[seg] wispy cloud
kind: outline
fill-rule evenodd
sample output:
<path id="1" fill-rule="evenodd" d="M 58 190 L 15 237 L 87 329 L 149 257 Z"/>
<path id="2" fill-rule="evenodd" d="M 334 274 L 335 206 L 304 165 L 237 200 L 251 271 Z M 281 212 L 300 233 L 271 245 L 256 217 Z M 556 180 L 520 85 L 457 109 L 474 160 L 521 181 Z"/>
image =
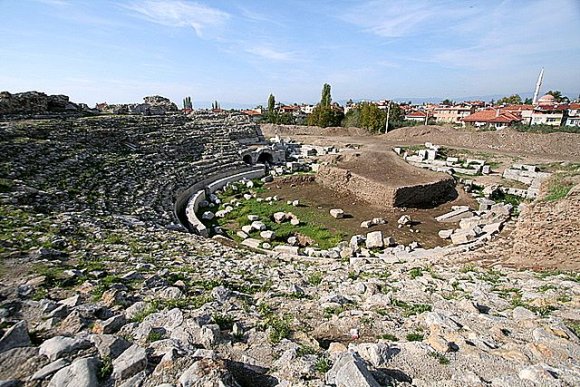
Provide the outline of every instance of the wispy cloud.
<path id="1" fill-rule="evenodd" d="M 124 7 L 132 11 L 137 15 L 151 22 L 162 25 L 172 27 L 189 27 L 193 28 L 198 36 L 202 37 L 207 29 L 219 27 L 223 26 L 230 17 L 230 14 L 216 8 L 213 8 L 203 4 L 178 0 L 165 1 L 153 0 L 147 0 L 143 1 L 134 1 Z"/>
<path id="2" fill-rule="evenodd" d="M 357 5 L 346 9 L 338 18 L 361 27 L 367 32 L 386 38 L 395 38 L 421 34 L 427 30 L 432 31 L 444 28 L 478 12 L 471 6 L 460 4 L 449 4 L 424 0 L 408 1 L 397 1 L 373 0 L 355 4 Z"/>
<path id="3" fill-rule="evenodd" d="M 274 61 L 288 61 L 295 60 L 295 53 L 290 51 L 283 51 L 275 49 L 271 47 L 265 46 L 254 45 L 254 46 L 248 48 L 247 47 L 245 51 L 249 53 L 260 57 L 266 59 Z"/>

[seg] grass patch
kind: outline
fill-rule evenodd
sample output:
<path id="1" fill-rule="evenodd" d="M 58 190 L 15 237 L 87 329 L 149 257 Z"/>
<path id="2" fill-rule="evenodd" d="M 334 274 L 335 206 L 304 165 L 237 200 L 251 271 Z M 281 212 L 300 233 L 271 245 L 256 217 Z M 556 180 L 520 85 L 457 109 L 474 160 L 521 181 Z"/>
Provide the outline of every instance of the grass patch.
<path id="1" fill-rule="evenodd" d="M 505 193 L 501 191 L 497 190 L 492 194 L 491 199 L 497 202 L 502 202 L 507 204 L 511 204 L 514 208 L 514 209 L 518 207 L 525 199 L 519 196 Z"/>
<path id="2" fill-rule="evenodd" d="M 446 365 L 450 364 L 450 360 L 444 355 L 438 352 L 431 352 L 428 354 L 432 357 L 433 357 L 438 360 L 439 364 Z"/>
<path id="3" fill-rule="evenodd" d="M 282 339 L 286 339 L 290 337 L 291 333 L 290 322 L 290 316 L 277 317 L 279 316 L 271 316 L 265 323 L 269 330 L 269 334 L 268 336 L 271 343 L 275 344 L 279 343 Z"/>
<path id="4" fill-rule="evenodd" d="M 391 341 L 398 341 L 399 339 L 394 335 L 389 333 L 385 333 L 381 335 L 380 338 L 383 339 Z"/>
<path id="5" fill-rule="evenodd" d="M 234 318 L 231 316 L 226 314 L 216 313 L 211 316 L 213 317 L 212 318 L 213 322 L 219 326 L 221 330 L 228 330 L 232 329 L 234 322 Z"/>
<path id="6" fill-rule="evenodd" d="M 546 317 L 552 312 L 558 309 L 558 308 L 552 305 L 544 305 L 539 307 L 535 306 L 523 301 L 520 294 L 515 294 L 512 298 L 511 303 L 514 308 L 520 306 L 525 308 L 537 314 L 542 317 Z"/>
<path id="7" fill-rule="evenodd" d="M 580 338 L 580 321 L 576 320 L 567 320 L 565 323 L 566 326 L 579 338 Z"/>
<path id="8" fill-rule="evenodd" d="M 161 340 L 164 338 L 164 334 L 162 332 L 158 330 L 152 329 L 149 333 L 147 337 L 147 342 L 153 342 Z"/>
<path id="9" fill-rule="evenodd" d="M 396 299 L 392 299 L 392 305 L 403 309 L 403 313 L 402 313 L 404 317 L 408 317 L 425 312 L 430 312 L 432 309 L 431 305 L 418 303 L 409 303 Z"/>
<path id="10" fill-rule="evenodd" d="M 574 172 L 561 172 L 553 174 L 547 183 L 547 193 L 543 200 L 548 201 L 556 201 L 561 199 L 565 197 L 569 192 L 577 183 L 577 179 L 573 178 L 580 176 L 580 171 L 576 171 Z"/>
<path id="11" fill-rule="evenodd" d="M 408 273 L 411 278 L 414 279 L 423 275 L 423 268 L 419 267 L 415 267 L 411 269 L 410 269 Z"/>
<path id="12" fill-rule="evenodd" d="M 315 370 L 320 373 L 324 374 L 330 370 L 332 366 L 332 362 L 326 357 L 322 356 L 324 357 L 319 357 L 314 366 Z"/>
<path id="13" fill-rule="evenodd" d="M 113 366 L 111 357 L 107 356 L 106 356 L 101 359 L 101 360 L 100 364 L 97 370 L 97 378 L 101 381 L 107 380 L 109 378 L 113 371 Z"/>
<path id="14" fill-rule="evenodd" d="M 210 221 L 204 221 L 205 225 L 211 230 L 214 226 L 218 226 L 227 231 L 234 239 L 239 240 L 235 234 L 242 226 L 251 224 L 247 217 L 249 215 L 257 215 L 267 228 L 275 232 L 276 238 L 270 243 L 274 246 L 284 244 L 288 238 L 299 234 L 307 237 L 315 241 L 315 245 L 322 249 L 327 249 L 335 246 L 342 240 L 346 238 L 347 233 L 337 229 L 331 229 L 319 220 L 323 217 L 317 210 L 304 206 L 294 207 L 282 201 L 277 201 L 272 204 L 254 199 L 240 201 L 241 205 L 235 208 L 223 218 L 215 218 Z M 296 227 L 287 222 L 279 224 L 273 221 L 270 217 L 276 212 L 293 212 L 301 221 Z M 226 207 L 223 203 L 219 208 L 210 209 L 213 212 Z M 208 209 L 200 209 L 198 215 L 201 220 L 201 215 Z M 250 236 L 259 237 L 259 232 L 252 232 Z M 222 201 L 227 204 L 227 199 Z M 324 217 L 330 216 L 325 213 Z"/>
<path id="15" fill-rule="evenodd" d="M 308 275 L 307 280 L 310 285 L 316 286 L 320 284 L 322 282 L 323 276 L 321 272 L 313 272 Z"/>
<path id="16" fill-rule="evenodd" d="M 415 341 L 421 341 L 424 339 L 424 335 L 422 333 L 418 332 L 413 332 L 406 335 L 407 342 L 408 341 L 412 342 Z"/>

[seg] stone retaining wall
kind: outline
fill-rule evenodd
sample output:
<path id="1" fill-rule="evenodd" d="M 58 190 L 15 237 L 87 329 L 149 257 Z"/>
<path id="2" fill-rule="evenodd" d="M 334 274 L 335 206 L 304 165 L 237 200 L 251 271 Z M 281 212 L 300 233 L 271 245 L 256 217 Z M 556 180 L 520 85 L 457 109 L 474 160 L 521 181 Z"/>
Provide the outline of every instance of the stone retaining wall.
<path id="1" fill-rule="evenodd" d="M 232 171 L 226 172 L 216 177 L 201 180 L 190 187 L 177 198 L 175 206 L 175 212 L 182 225 L 191 231 L 203 236 L 207 237 L 208 233 L 207 229 L 201 220 L 197 218 L 196 213 L 201 202 L 206 199 L 206 195 L 213 193 L 222 188 L 229 183 L 245 179 L 251 179 L 263 177 L 265 173 L 265 165 L 259 165 L 251 168 L 242 168 Z"/>
<path id="2" fill-rule="evenodd" d="M 431 203 L 447 196 L 451 190 L 453 190 L 455 184 L 453 178 L 444 179 L 429 183 L 419 184 L 408 186 L 390 186 L 374 181 L 341 168 L 334 167 L 329 165 L 321 165 L 316 176 L 316 181 L 328 188 L 344 193 L 352 194 L 368 203 L 383 206 L 392 207 L 419 206 Z"/>

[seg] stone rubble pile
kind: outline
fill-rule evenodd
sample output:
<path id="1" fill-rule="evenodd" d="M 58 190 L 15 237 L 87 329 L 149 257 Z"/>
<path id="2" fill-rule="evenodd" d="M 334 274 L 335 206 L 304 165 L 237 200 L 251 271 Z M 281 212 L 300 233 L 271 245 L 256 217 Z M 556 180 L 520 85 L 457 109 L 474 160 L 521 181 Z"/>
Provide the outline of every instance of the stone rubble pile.
<path id="1" fill-rule="evenodd" d="M 471 159 L 461 160 L 456 157 L 447 157 L 444 159 L 440 158 L 439 151 L 440 147 L 429 143 L 425 143 L 425 149 L 421 149 L 411 154 L 402 148 L 398 147 L 393 148 L 394 152 L 399 155 L 410 164 L 417 167 L 428 169 L 438 172 L 442 172 L 450 174 L 477 175 L 482 174 L 486 175 L 491 173 L 491 167 L 485 163 L 485 160 L 475 159 Z"/>
<path id="2" fill-rule="evenodd" d="M 240 146 L 229 134 L 255 136 L 252 127 L 236 121 L 226 125 L 223 117 L 145 117 L 127 116 L 65 121 L 2 122 L 0 211 L 2 271 L 0 277 L 0 385 L 59 386 L 343 386 L 347 385 L 448 386 L 575 386 L 580 384 L 577 361 L 580 357 L 580 283 L 575 273 L 543 273 L 499 267 L 489 268 L 451 263 L 448 249 L 425 250 L 416 245 L 398 246 L 381 232 L 373 231 L 344 242 L 322 257 L 312 248 L 310 256 L 298 255 L 298 245 L 275 246 L 278 255 L 268 255 L 227 247 L 211 239 L 167 229 L 178 189 L 223 169 L 236 169 L 242 162 L 237 151 Z M 485 214 L 469 210 L 461 220 L 467 228 L 486 220 Z M 265 220 L 252 216 L 251 223 L 261 230 Z M 468 249 L 469 244 L 452 247 L 457 251 Z"/>

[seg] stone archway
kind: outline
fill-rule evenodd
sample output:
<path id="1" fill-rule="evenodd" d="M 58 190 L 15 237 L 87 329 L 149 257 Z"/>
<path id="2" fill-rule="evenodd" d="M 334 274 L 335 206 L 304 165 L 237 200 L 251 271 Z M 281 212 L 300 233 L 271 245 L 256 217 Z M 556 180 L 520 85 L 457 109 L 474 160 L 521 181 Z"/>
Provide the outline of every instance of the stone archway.
<path id="1" fill-rule="evenodd" d="M 253 159 L 251 155 L 249 154 L 247 154 L 243 156 L 243 162 L 248 165 L 253 165 Z"/>
<path id="2" fill-rule="evenodd" d="M 273 162 L 273 157 L 271 153 L 267 152 L 261 152 L 257 160 L 258 163 L 265 164 L 272 164 Z"/>

